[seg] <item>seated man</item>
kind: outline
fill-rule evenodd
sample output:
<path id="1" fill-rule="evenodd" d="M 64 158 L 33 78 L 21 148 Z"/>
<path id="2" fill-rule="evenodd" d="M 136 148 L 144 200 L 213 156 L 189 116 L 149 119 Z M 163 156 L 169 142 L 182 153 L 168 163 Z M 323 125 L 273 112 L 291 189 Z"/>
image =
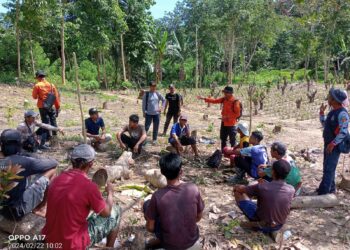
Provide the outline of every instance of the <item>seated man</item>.
<path id="1" fill-rule="evenodd" d="M 118 132 L 116 136 L 120 145 L 121 148 L 125 150 L 129 148 L 130 149 L 135 153 L 140 154 L 142 149 L 143 144 L 146 140 L 147 136 L 144 126 L 139 124 L 139 116 L 134 114 L 129 117 L 129 124 L 125 126 L 124 127 L 120 132 Z M 130 136 L 129 136 L 124 133 L 128 132 Z"/>
<path id="2" fill-rule="evenodd" d="M 46 205 L 46 190 L 48 187 L 50 182 L 56 173 L 57 161 L 50 159 L 40 159 L 24 156 L 20 154 L 22 146 L 21 141 L 21 134 L 16 130 L 9 129 L 2 132 L 0 139 L 1 143 L 1 150 L 5 158 L 0 158 L 0 167 L 6 167 L 18 165 L 24 170 L 16 174 L 24 178 L 14 181 L 18 184 L 12 189 L 5 194 L 10 197 L 4 201 L 2 214 L 9 219 L 17 220 L 29 213 L 32 212 L 36 213 L 41 216 L 45 216 L 44 212 L 41 209 Z"/>
<path id="3" fill-rule="evenodd" d="M 285 224 L 287 217 L 290 211 L 291 202 L 295 191 L 293 187 L 285 182 L 285 179 L 289 173 L 291 168 L 288 162 L 284 160 L 279 160 L 274 163 L 272 167 L 272 182 L 263 181 L 263 182 L 252 186 L 236 185 L 233 190 L 236 202 L 238 206 L 246 216 L 250 222 L 241 224 L 242 227 L 261 231 L 265 233 L 270 233 L 278 230 L 282 228 L 283 224 Z M 250 199 L 250 197 L 257 197 L 257 204 Z"/>
<path id="4" fill-rule="evenodd" d="M 88 143 L 92 145 L 94 148 L 98 149 L 101 144 L 109 142 L 112 138 L 110 134 L 106 134 L 106 131 L 104 122 L 102 118 L 103 117 L 99 117 L 99 111 L 95 108 L 91 108 L 90 107 L 89 112 L 90 117 L 86 119 L 85 118 L 85 123 L 86 135 L 88 138 Z M 102 133 L 100 135 L 100 129 Z"/>
<path id="5" fill-rule="evenodd" d="M 294 161 L 287 153 L 287 147 L 283 144 L 279 142 L 274 142 L 271 147 L 271 155 L 274 159 L 279 160 L 283 159 L 289 162 L 291 169 L 290 173 L 288 175 L 285 180 L 287 184 L 288 184 L 292 185 L 295 189 L 295 195 L 299 195 L 301 191 L 301 183 L 302 185 L 300 172 Z M 258 173 L 260 177 L 270 181 L 272 180 L 272 167 L 267 165 L 261 165 L 260 164 Z"/>
<path id="6" fill-rule="evenodd" d="M 24 121 L 18 125 L 17 130 L 21 133 L 22 139 L 22 145 L 24 149 L 30 152 L 35 152 L 39 149 L 49 149 L 45 145 L 48 135 L 46 130 L 53 131 L 60 131 L 63 135 L 63 129 L 43 123 L 37 121 L 36 118 L 39 115 L 32 110 L 29 110 L 24 113 Z M 36 131 L 36 126 L 40 128 Z"/>
<path id="7" fill-rule="evenodd" d="M 244 148 L 249 147 L 249 134 L 248 125 L 245 123 L 239 123 L 237 127 L 237 132 L 239 133 L 240 137 L 240 141 L 238 145 L 232 148 L 230 147 L 225 147 L 223 151 L 225 157 L 230 159 L 231 165 L 233 168 L 234 164 L 234 159 L 236 155 L 234 153 L 236 149 L 240 149 Z"/>
<path id="8" fill-rule="evenodd" d="M 249 144 L 254 145 L 249 147 L 235 150 L 234 154 L 238 156 L 234 158 L 234 162 L 236 167 L 236 175 L 227 180 L 231 183 L 235 184 L 243 181 L 246 173 L 255 179 L 259 179 L 258 172 L 258 167 L 262 164 L 268 164 L 268 159 L 266 147 L 259 144 L 263 139 L 263 134 L 259 131 L 253 131 L 249 139 Z"/>
<path id="9" fill-rule="evenodd" d="M 179 121 L 180 122 L 175 123 L 172 127 L 170 135 L 169 142 L 176 150 L 179 155 L 183 150 L 183 146 L 186 146 L 191 145 L 192 148 L 194 152 L 196 158 L 198 158 L 199 157 L 196 142 L 196 140 L 190 136 L 190 128 L 188 123 L 187 125 L 187 116 L 183 115 L 181 115 Z"/>
<path id="10" fill-rule="evenodd" d="M 120 208 L 113 203 L 113 187 L 109 182 L 106 187 L 107 197 L 105 201 L 99 190 L 98 186 L 89 179 L 87 174 L 93 165 L 95 158 L 95 152 L 93 148 L 86 144 L 81 144 L 73 149 L 71 156 L 71 160 L 73 168 L 64 172 L 55 179 L 50 186 L 48 192 L 46 224 L 41 232 L 46 235 L 45 242 L 49 243 L 58 244 L 61 249 L 84 250 L 96 243 L 101 242 L 103 238 L 107 237 L 107 247 L 114 247 L 117 236 L 117 230 L 120 220 Z M 91 210 L 95 212 L 87 218 Z"/>
<path id="11" fill-rule="evenodd" d="M 173 152 L 162 157 L 159 162 L 161 173 L 167 178 L 167 186 L 156 191 L 152 196 L 151 200 L 144 203 L 144 210 L 147 230 L 156 234 L 157 240 L 153 242 L 152 247 L 161 247 L 167 249 L 188 249 L 197 245 L 196 243 L 199 238 L 199 230 L 197 224 L 201 219 L 204 208 L 204 204 L 197 186 L 191 183 L 185 183 L 179 180 L 182 174 L 182 164 L 181 157 Z"/>

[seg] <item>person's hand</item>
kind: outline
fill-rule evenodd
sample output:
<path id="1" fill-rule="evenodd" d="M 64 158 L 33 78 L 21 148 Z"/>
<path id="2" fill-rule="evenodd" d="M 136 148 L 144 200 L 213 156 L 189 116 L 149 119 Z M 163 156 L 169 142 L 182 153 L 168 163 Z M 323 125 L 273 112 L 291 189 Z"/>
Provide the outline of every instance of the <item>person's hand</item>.
<path id="1" fill-rule="evenodd" d="M 261 164 L 257 167 L 260 169 L 266 168 L 268 166 L 265 164 Z"/>
<path id="2" fill-rule="evenodd" d="M 101 140 L 105 140 L 106 136 L 105 134 L 102 134 L 100 137 Z"/>
<path id="3" fill-rule="evenodd" d="M 64 136 L 64 129 L 63 128 L 59 128 L 58 131 L 59 132 Z"/>
<path id="4" fill-rule="evenodd" d="M 235 185 L 233 189 L 233 192 L 236 192 L 243 193 L 245 186 L 243 185 Z"/>
<path id="5" fill-rule="evenodd" d="M 139 146 L 140 145 L 136 144 L 133 149 L 133 151 L 134 153 L 138 153 Z"/>
<path id="6" fill-rule="evenodd" d="M 107 182 L 105 189 L 105 190 L 107 193 L 108 194 L 113 193 L 114 189 L 112 183 L 111 182 Z"/>
<path id="7" fill-rule="evenodd" d="M 328 144 L 326 150 L 327 154 L 331 154 L 333 152 L 335 145 L 331 142 L 332 143 Z"/>
<path id="8" fill-rule="evenodd" d="M 126 150 L 127 148 L 125 144 L 123 143 L 120 144 L 121 149 Z"/>
<path id="9" fill-rule="evenodd" d="M 261 178 L 259 178 L 258 181 L 259 185 L 260 184 L 267 182 L 265 179 Z"/>
<path id="10" fill-rule="evenodd" d="M 326 106 L 323 102 L 322 105 L 320 107 L 320 112 L 322 115 L 325 111 L 327 107 L 327 104 Z"/>
<path id="11" fill-rule="evenodd" d="M 60 110 L 61 109 L 56 109 L 55 114 L 56 119 L 59 115 L 60 111 Z"/>
<path id="12" fill-rule="evenodd" d="M 258 176 L 260 177 L 264 177 L 265 175 L 264 171 L 260 168 L 258 171 Z"/>

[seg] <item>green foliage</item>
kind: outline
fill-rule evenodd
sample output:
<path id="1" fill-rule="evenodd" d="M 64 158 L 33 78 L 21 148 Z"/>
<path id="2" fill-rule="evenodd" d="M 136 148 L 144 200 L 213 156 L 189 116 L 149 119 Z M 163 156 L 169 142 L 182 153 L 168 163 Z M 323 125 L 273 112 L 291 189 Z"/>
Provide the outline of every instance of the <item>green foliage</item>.
<path id="1" fill-rule="evenodd" d="M 95 80 L 87 80 L 83 81 L 80 81 L 81 88 L 88 90 L 95 90 L 100 88 L 100 84 Z"/>
<path id="2" fill-rule="evenodd" d="M 0 209 L 4 200 L 9 198 L 8 194 L 6 193 L 8 192 L 14 188 L 18 183 L 14 181 L 16 181 L 21 179 L 24 177 L 17 175 L 21 172 L 25 170 L 18 165 L 12 165 L 12 164 L 6 167 L 4 167 L 0 168 Z"/>
<path id="3" fill-rule="evenodd" d="M 97 77 L 97 67 L 93 63 L 88 60 L 85 60 L 81 62 L 79 66 L 79 80 L 86 82 L 96 81 Z"/>
<path id="4" fill-rule="evenodd" d="M 133 83 L 132 83 L 129 81 L 125 81 L 121 83 L 121 87 L 125 89 L 128 89 L 133 87 Z"/>

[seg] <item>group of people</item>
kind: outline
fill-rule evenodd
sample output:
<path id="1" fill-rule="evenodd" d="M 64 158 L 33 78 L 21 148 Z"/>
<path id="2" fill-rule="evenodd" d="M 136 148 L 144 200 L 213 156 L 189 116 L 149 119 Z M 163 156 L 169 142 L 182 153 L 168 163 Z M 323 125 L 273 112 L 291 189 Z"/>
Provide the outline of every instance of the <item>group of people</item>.
<path id="1" fill-rule="evenodd" d="M 121 218 L 121 209 L 113 200 L 113 187 L 111 183 L 106 184 L 106 197 L 103 197 L 97 185 L 87 177 L 96 159 L 95 149 L 100 149 L 102 145 L 112 140 L 112 136 L 107 133 L 104 121 L 96 108 L 91 108 L 85 125 L 88 144 L 80 144 L 73 149 L 70 156 L 72 167 L 57 176 L 58 161 L 36 157 L 30 153 L 48 149 L 46 142 L 58 132 L 64 133 L 63 129 L 57 126 L 56 119 L 60 110 L 60 96 L 55 86 L 45 80 L 45 73 L 39 70 L 36 75 L 37 83 L 33 89 L 33 98 L 38 99 L 38 106 L 42 122 L 36 120 L 38 114 L 31 110 L 25 112 L 24 119 L 17 128 L 4 130 L 0 135 L 1 151 L 4 157 L 0 159 L 0 166 L 20 165 L 23 170 L 17 174 L 23 177 L 8 194 L 9 198 L 5 200 L 1 213 L 10 219 L 20 219 L 30 212 L 46 217 L 46 223 L 41 232 L 46 236 L 45 240 L 53 249 L 84 249 L 100 242 L 106 237 L 106 247 L 118 247 L 118 228 Z M 167 186 L 156 191 L 150 200 L 144 202 L 143 209 L 147 230 L 155 235 L 154 239 L 147 242 L 147 248 L 184 249 L 199 249 L 199 229 L 197 223 L 201 220 L 205 206 L 198 187 L 194 184 L 181 181 L 183 173 L 182 153 L 185 146 L 191 146 L 195 157 L 199 157 L 196 139 L 192 137 L 187 116 L 182 113 L 183 99 L 176 91 L 173 85 L 169 85 L 169 92 L 165 98 L 158 92 L 156 84 L 152 82 L 149 90 L 143 95 L 142 108 L 145 120 L 145 126 L 141 125 L 139 116 L 134 114 L 129 117 L 129 122 L 115 135 L 121 149 L 131 151 L 136 155 L 141 153 L 147 139 L 147 133 L 153 123 L 152 143 L 157 144 L 158 131 L 162 111 L 167 116 L 162 135 L 166 135 L 171 119 L 173 122 L 168 141 L 174 148 L 174 152 L 162 156 L 159 161 L 160 170 L 167 180 Z M 267 147 L 262 144 L 264 137 L 261 131 L 254 131 L 250 134 L 247 124 L 238 120 L 242 115 L 242 104 L 233 95 L 233 87 L 227 86 L 223 89 L 224 97 L 216 99 L 197 97 L 201 100 L 222 105 L 222 121 L 220 131 L 221 151 L 235 171 L 235 175 L 227 180 L 233 186 L 233 195 L 239 208 L 249 221 L 242 223 L 242 227 L 267 233 L 272 233 L 281 229 L 286 221 L 293 197 L 300 194 L 302 182 L 300 172 L 293 159 L 288 155 L 286 146 L 280 142 L 274 142 L 271 146 L 270 154 L 275 161 L 269 161 Z M 320 119 L 324 127 L 323 137 L 325 142 L 323 176 L 321 183 L 317 191 L 319 195 L 335 192 L 335 172 L 343 142 L 349 136 L 348 131 L 349 114 L 343 104 L 347 97 L 344 91 L 337 89 L 331 89 L 328 96 L 328 103 L 331 107 L 329 114 L 325 117 L 326 106 L 322 105 L 320 112 Z M 246 174 L 258 182 L 247 186 Z M 240 139 L 236 144 L 237 133 Z M 230 146 L 226 145 L 229 138 Z"/>

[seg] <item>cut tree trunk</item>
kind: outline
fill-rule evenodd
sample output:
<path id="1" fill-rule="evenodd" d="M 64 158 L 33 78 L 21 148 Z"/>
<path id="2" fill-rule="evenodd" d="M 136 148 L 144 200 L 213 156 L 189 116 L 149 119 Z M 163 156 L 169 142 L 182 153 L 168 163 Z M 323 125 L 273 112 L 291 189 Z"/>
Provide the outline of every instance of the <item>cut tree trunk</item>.
<path id="1" fill-rule="evenodd" d="M 17 54 L 17 77 L 20 78 L 21 76 L 21 58 L 20 41 L 20 30 L 19 26 L 20 12 L 20 4 L 19 0 L 16 0 L 16 35 Z"/>
<path id="2" fill-rule="evenodd" d="M 114 164 L 113 166 L 105 166 L 106 172 L 107 170 L 108 181 L 113 182 L 114 180 L 125 179 L 129 179 L 131 174 L 131 170 L 129 170 L 129 166 L 134 165 L 134 161 L 132 158 L 132 153 L 130 152 L 124 151 L 123 153 Z"/>
<path id="3" fill-rule="evenodd" d="M 307 196 L 299 196 L 294 198 L 291 205 L 291 208 L 324 208 L 333 207 L 339 205 L 339 201 L 336 196 L 337 195 L 331 194 L 325 194 L 327 195 Z"/>

